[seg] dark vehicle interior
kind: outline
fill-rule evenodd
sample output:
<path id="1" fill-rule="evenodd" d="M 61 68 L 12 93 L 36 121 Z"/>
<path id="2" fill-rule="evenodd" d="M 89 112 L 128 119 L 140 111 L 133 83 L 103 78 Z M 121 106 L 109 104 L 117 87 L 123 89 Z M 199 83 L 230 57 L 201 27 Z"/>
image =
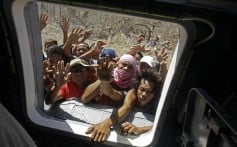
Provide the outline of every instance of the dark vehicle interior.
<path id="1" fill-rule="evenodd" d="M 193 146 L 197 147 L 224 146 L 230 147 L 237 146 L 237 75 L 237 48 L 236 44 L 237 24 L 237 2 L 233 0 L 159 0 L 141 0 L 137 1 L 133 0 L 115 0 L 111 1 L 105 0 L 43 0 L 39 1 L 66 6 L 80 7 L 132 15 L 149 18 L 161 18 L 166 21 L 175 22 L 184 26 L 183 34 L 188 34 L 179 37 L 179 48 L 183 48 L 182 52 L 178 52 L 178 62 L 175 63 L 175 70 L 169 69 L 169 74 L 173 73 L 173 77 L 167 81 L 171 83 L 167 89 L 164 85 L 165 96 L 164 105 L 156 110 L 160 115 L 155 117 L 154 122 L 155 126 L 152 131 L 151 141 L 145 146 L 164 147 L 189 147 Z M 23 25 L 25 26 L 38 24 L 27 20 L 25 21 L 29 23 L 20 24 L 15 23 L 18 19 L 13 9 L 23 6 L 24 14 L 31 17 L 36 15 L 27 11 L 28 5 L 32 10 L 31 4 L 35 2 L 30 0 L 2 0 L 0 3 L 0 40 L 1 45 L 0 60 L 0 74 L 2 86 L 1 87 L 0 101 L 15 118 L 27 131 L 39 147 L 84 146 L 133 146 L 132 142 L 115 141 L 109 140 L 103 144 L 97 144 L 90 141 L 88 137 L 61 129 L 56 126 L 53 129 L 54 121 L 52 121 L 52 125 L 41 125 L 45 120 L 37 122 L 31 116 L 36 113 L 31 111 L 29 95 L 39 95 L 39 83 L 35 82 L 36 87 L 32 92 L 27 90 L 31 75 L 35 75 L 36 82 L 39 75 L 35 74 L 36 69 L 41 67 L 33 67 L 27 70 L 26 61 L 31 57 L 33 65 L 39 65 L 34 63 L 41 59 L 28 55 L 24 55 L 21 48 L 28 47 L 23 45 L 19 39 L 20 33 L 19 28 Z M 43 104 L 42 100 L 33 102 L 37 111 L 42 117 L 53 120 L 40 109 Z M 26 39 L 30 47 L 37 48 L 36 43 L 32 40 L 28 38 L 20 38 Z M 29 54 L 34 54 L 34 50 L 28 49 Z M 35 35 L 33 30 L 24 31 Z M 36 30 L 36 37 L 39 33 L 39 26 Z"/>

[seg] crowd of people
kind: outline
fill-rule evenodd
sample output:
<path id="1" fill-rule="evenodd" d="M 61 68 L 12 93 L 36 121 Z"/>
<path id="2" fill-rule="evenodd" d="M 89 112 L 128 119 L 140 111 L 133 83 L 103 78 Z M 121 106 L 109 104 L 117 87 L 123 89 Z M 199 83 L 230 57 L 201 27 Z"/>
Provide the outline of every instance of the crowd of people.
<path id="1" fill-rule="evenodd" d="M 45 104 L 53 104 L 62 101 L 69 100 L 73 98 L 78 100 L 83 103 L 98 103 L 98 104 L 114 106 L 114 110 L 111 116 L 100 123 L 90 126 L 86 132 L 87 134 L 91 134 L 91 140 L 95 142 L 102 142 L 106 140 L 109 135 L 111 127 L 121 122 L 121 128 L 120 132 L 124 135 L 130 134 L 133 135 L 139 135 L 148 131 L 153 127 L 151 126 L 138 127 L 130 122 L 122 122 L 133 109 L 144 112 L 154 114 L 156 106 L 159 101 L 159 97 L 163 82 L 167 72 L 167 64 L 168 54 L 165 48 L 155 51 L 153 56 L 143 54 L 147 46 L 143 41 L 145 36 L 139 36 L 136 44 L 127 49 L 127 52 L 120 56 L 117 54 L 115 49 L 105 47 L 107 42 L 100 40 L 96 41 L 93 45 L 89 45 L 87 41 L 93 32 L 91 29 L 75 28 L 69 33 L 70 19 L 63 15 L 60 24 L 63 34 L 63 44 L 59 45 L 57 40 L 51 39 L 44 42 L 44 48 L 42 53 L 44 61 L 43 62 L 43 77 L 45 89 Z M 40 25 L 42 31 L 47 25 L 48 16 L 44 14 L 40 14 Z M 159 40 L 159 34 L 148 45 L 154 47 Z"/>

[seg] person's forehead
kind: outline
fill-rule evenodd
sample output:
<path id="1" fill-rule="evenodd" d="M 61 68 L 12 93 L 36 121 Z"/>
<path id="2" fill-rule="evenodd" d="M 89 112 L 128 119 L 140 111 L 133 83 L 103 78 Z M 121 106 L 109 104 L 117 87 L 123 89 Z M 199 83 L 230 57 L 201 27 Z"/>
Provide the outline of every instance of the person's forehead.
<path id="1" fill-rule="evenodd" d="M 144 86 L 145 87 L 153 89 L 151 88 L 153 88 L 153 84 L 152 81 L 147 80 L 143 78 L 142 77 L 140 84 L 140 86 Z"/>
<path id="2" fill-rule="evenodd" d="M 121 66 L 126 67 L 132 70 L 133 70 L 133 66 L 132 65 L 129 61 L 125 60 L 121 62 L 120 61 Z"/>
<path id="3" fill-rule="evenodd" d="M 128 65 L 131 65 L 130 61 L 126 60 L 121 61 L 120 63 Z"/>
<path id="4" fill-rule="evenodd" d="M 87 49 L 87 46 L 84 44 L 79 44 L 75 47 L 78 49 Z"/>
<path id="5" fill-rule="evenodd" d="M 140 67 L 150 67 L 147 63 L 143 62 L 140 62 Z"/>

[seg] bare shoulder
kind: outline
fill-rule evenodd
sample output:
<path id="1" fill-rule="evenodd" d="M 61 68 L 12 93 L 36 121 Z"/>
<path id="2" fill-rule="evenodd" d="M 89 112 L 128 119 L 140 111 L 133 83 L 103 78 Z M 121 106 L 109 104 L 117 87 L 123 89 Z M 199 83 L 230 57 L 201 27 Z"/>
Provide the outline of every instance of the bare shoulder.
<path id="1" fill-rule="evenodd" d="M 133 87 L 132 89 L 130 89 L 127 93 L 125 97 L 124 104 L 133 106 L 136 102 L 136 91 Z"/>

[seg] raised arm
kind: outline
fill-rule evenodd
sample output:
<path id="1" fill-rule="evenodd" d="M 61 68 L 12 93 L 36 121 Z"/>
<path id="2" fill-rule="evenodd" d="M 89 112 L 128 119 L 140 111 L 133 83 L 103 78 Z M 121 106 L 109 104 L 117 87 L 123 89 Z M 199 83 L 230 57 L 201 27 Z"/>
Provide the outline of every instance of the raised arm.
<path id="1" fill-rule="evenodd" d="M 107 56 L 106 57 L 105 59 L 101 59 L 98 61 L 99 65 L 97 68 L 97 75 L 101 82 L 100 87 L 100 92 L 109 97 L 110 99 L 115 100 L 121 100 L 123 98 L 123 94 L 119 90 L 112 87 L 111 82 L 113 81 L 112 72 L 112 71 L 114 67 L 112 62 L 110 62 L 109 58 L 111 57 Z"/>
<path id="2" fill-rule="evenodd" d="M 83 42 L 90 37 L 93 31 L 91 29 L 87 29 L 83 31 L 82 34 L 81 38 L 78 40 L 78 43 L 82 43 Z"/>
<path id="3" fill-rule="evenodd" d="M 40 23 L 40 27 L 41 31 L 47 26 L 48 15 L 44 14 L 40 14 L 40 18 L 39 19 Z"/>
<path id="4" fill-rule="evenodd" d="M 47 98 L 47 103 L 53 103 L 61 99 L 63 99 L 63 96 L 58 93 L 61 87 L 64 83 L 66 83 L 67 80 L 70 73 L 69 72 L 69 63 L 66 64 L 66 66 L 64 66 L 64 61 L 59 61 L 57 64 L 57 66 L 54 71 L 54 79 L 55 77 L 54 82 L 55 82 L 53 86 L 54 87 L 52 87 L 47 91 L 46 100 Z"/>
<path id="5" fill-rule="evenodd" d="M 103 46 L 107 44 L 106 43 L 100 40 L 98 41 L 97 41 L 93 49 L 92 49 L 81 55 L 80 54 L 80 58 L 81 58 L 87 61 L 92 57 L 95 59 L 97 59 L 98 58 L 100 53 L 101 53 L 101 50 L 105 47 Z"/>
<path id="6" fill-rule="evenodd" d="M 68 32 L 70 25 L 70 18 L 66 17 L 68 16 L 62 15 L 60 23 L 59 23 L 61 28 L 63 32 L 63 44 L 65 44 L 68 38 Z"/>
<path id="7" fill-rule="evenodd" d="M 66 42 L 63 47 L 63 49 L 65 53 L 65 54 L 67 57 L 70 56 L 70 50 L 72 46 L 73 41 L 78 39 L 81 35 L 81 32 L 84 30 L 81 28 L 74 28 L 68 38 Z"/>
<path id="8" fill-rule="evenodd" d="M 106 56 L 105 61 L 104 59 L 100 59 L 98 63 L 97 70 L 97 74 L 98 80 L 95 82 L 89 85 L 85 90 L 83 95 L 82 96 L 82 102 L 85 103 L 89 102 L 91 100 L 97 96 L 101 93 L 109 97 L 110 99 L 115 100 L 120 100 L 123 98 L 123 94 L 119 91 L 115 89 L 111 86 L 112 77 L 111 72 L 113 69 L 113 65 L 110 61 L 109 63 L 109 56 Z"/>
<path id="9" fill-rule="evenodd" d="M 166 49 L 164 48 L 159 51 L 155 51 L 155 53 L 157 60 L 159 63 L 160 64 L 159 73 L 162 79 L 161 80 L 163 81 L 165 79 L 167 71 L 168 71 L 167 68 L 167 58 L 169 57 Z"/>
<path id="10" fill-rule="evenodd" d="M 142 52 L 145 51 L 145 45 L 144 45 L 139 44 L 135 45 L 130 48 L 129 49 L 127 52 L 127 54 L 129 54 L 133 56 L 138 52 Z"/>

